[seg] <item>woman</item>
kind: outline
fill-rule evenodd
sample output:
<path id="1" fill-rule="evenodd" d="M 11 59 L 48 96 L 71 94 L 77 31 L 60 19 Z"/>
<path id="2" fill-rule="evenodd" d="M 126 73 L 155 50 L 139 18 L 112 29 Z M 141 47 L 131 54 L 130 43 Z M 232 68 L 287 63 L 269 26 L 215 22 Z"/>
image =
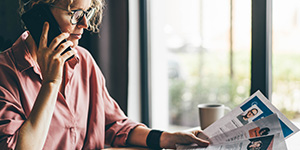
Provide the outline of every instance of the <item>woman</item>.
<path id="1" fill-rule="evenodd" d="M 85 48 L 78 46 L 78 42 L 85 28 L 97 32 L 102 16 L 102 10 L 104 3 L 102 0 L 31 0 L 30 7 L 42 3 L 49 5 L 52 13 L 59 25 L 63 33 L 59 35 L 47 46 L 49 23 L 45 22 L 40 40 L 38 46 L 37 45 L 28 31 L 24 32 L 12 47 L 0 54 L 0 147 L 4 149 L 22 149 L 29 150 L 38 149 L 59 149 L 63 150 L 78 149 L 102 149 L 106 143 L 114 147 L 131 145 L 140 146 L 149 146 L 153 148 L 175 148 L 175 144 L 183 144 L 196 143 L 201 146 L 207 146 L 208 142 L 202 139 L 196 137 L 201 131 L 196 131 L 189 133 L 178 132 L 174 133 L 151 130 L 142 124 L 136 123 L 127 118 L 116 103 L 109 95 L 106 89 L 104 77 L 92 57 Z M 63 53 L 69 46 L 73 48 L 69 52 Z M 92 16 L 90 11 L 95 12 Z M 67 42 L 62 42 L 65 38 Z"/>

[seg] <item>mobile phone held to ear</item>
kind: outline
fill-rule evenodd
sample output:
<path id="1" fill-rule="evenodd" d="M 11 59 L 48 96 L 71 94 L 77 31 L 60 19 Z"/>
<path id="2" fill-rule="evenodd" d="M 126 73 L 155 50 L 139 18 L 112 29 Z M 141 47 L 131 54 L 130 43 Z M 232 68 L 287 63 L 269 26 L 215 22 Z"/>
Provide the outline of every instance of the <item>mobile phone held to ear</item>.
<path id="1" fill-rule="evenodd" d="M 38 48 L 40 41 L 40 39 L 43 28 L 43 26 L 46 21 L 49 23 L 49 27 L 48 36 L 47 47 L 52 41 L 52 40 L 60 34 L 62 33 L 57 22 L 54 17 L 51 11 L 50 10 L 50 6 L 46 4 L 35 4 L 31 9 L 24 13 L 21 17 L 26 26 L 33 38 Z M 72 49 L 69 47 L 61 54 L 63 54 Z M 66 40 L 65 40 L 61 42 L 66 42 Z"/>

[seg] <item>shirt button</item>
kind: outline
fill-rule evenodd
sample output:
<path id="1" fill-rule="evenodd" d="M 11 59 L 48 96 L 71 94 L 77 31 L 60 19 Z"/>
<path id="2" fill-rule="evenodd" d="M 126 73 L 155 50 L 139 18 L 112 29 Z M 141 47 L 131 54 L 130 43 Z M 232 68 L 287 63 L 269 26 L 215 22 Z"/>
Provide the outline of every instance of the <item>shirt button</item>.
<path id="1" fill-rule="evenodd" d="M 72 127 L 70 128 L 71 132 L 74 132 L 76 130 L 74 129 L 76 128 Z"/>
<path id="2" fill-rule="evenodd" d="M 73 145 L 74 144 L 76 143 L 76 138 L 75 127 L 70 127 L 71 137 Z"/>

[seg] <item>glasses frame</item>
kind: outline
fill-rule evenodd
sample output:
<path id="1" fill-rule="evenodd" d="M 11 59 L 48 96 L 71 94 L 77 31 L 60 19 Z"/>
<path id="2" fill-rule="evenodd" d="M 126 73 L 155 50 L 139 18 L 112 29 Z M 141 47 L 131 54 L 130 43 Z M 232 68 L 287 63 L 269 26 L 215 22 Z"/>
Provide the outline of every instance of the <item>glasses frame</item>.
<path id="1" fill-rule="evenodd" d="M 83 18 L 83 16 L 85 16 L 88 22 L 92 17 L 93 17 L 95 12 L 95 8 L 93 7 L 90 8 L 90 11 L 92 11 L 92 13 L 90 17 L 88 19 L 87 14 L 91 13 L 89 11 L 85 11 L 81 9 L 71 10 L 66 9 L 58 6 L 56 6 L 52 4 L 51 4 L 48 6 L 52 7 L 67 11 L 70 13 L 71 13 L 71 17 L 70 22 L 72 25 L 75 25 L 79 23 Z M 72 19 L 73 21 L 74 14 L 78 11 L 82 11 L 83 13 L 82 17 L 79 18 L 77 22 L 73 22 Z"/>

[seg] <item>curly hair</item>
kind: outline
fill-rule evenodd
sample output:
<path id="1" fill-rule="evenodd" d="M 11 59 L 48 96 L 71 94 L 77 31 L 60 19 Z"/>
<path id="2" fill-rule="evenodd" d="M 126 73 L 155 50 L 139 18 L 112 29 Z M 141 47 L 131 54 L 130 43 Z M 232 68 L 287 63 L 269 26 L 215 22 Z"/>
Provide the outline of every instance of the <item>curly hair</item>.
<path id="1" fill-rule="evenodd" d="M 93 7 L 95 8 L 95 12 L 93 17 L 89 20 L 89 26 L 87 30 L 91 31 L 96 33 L 100 31 L 99 27 L 102 21 L 104 8 L 105 8 L 105 0 L 91 0 L 91 7 Z M 48 4 L 52 4 L 54 5 L 63 0 L 29 0 L 29 1 L 24 3 L 23 0 L 19 0 L 19 12 L 20 16 L 28 10 L 34 5 L 40 3 Z M 65 0 L 67 3 L 68 10 L 70 10 L 70 6 L 71 6 L 74 0 Z"/>

